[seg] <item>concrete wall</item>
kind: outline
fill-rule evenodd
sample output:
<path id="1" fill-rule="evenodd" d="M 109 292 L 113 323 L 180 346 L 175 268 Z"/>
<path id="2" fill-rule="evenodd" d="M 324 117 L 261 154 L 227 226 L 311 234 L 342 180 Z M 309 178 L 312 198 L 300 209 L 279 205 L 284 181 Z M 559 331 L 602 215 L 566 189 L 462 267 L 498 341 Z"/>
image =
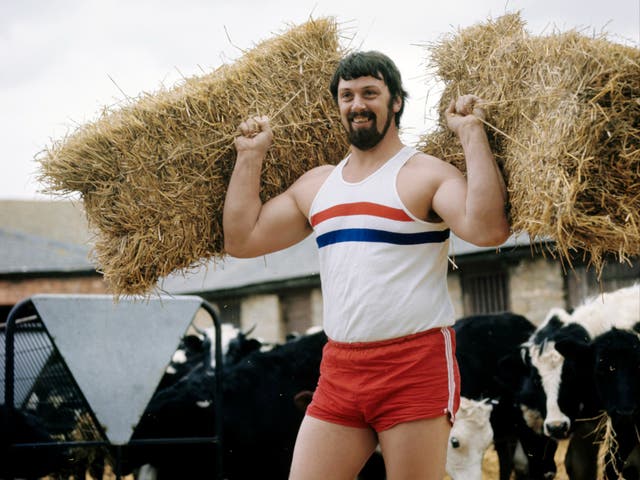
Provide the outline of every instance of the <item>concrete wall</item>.
<path id="1" fill-rule="evenodd" d="M 544 320 L 549 309 L 553 307 L 566 307 L 565 289 L 562 268 L 558 262 L 548 258 L 537 257 L 532 259 L 523 260 L 509 271 L 509 285 L 511 305 L 511 310 L 527 317 L 535 324 L 539 324 Z"/>
<path id="2" fill-rule="evenodd" d="M 323 310 L 323 306 L 322 293 L 320 288 L 314 288 L 311 292 L 311 326 L 322 326 Z"/>
<path id="3" fill-rule="evenodd" d="M 448 274 L 448 288 L 450 297 L 454 308 L 455 314 L 455 319 L 461 318 L 464 314 L 462 291 L 461 287 L 460 276 L 458 272 L 455 271 Z"/>
<path id="4" fill-rule="evenodd" d="M 256 325 L 255 331 L 254 329 L 252 336 L 258 337 L 267 342 L 281 342 L 284 338 L 286 334 L 282 320 L 281 309 L 278 295 L 271 294 L 265 295 L 254 295 L 244 298 L 241 303 L 241 329 L 245 331 Z"/>

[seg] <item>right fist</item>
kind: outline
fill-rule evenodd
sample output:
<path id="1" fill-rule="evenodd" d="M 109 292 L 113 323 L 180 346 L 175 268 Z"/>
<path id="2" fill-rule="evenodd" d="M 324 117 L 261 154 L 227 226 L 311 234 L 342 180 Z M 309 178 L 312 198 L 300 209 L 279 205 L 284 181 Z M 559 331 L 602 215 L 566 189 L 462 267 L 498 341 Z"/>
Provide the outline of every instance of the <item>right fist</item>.
<path id="1" fill-rule="evenodd" d="M 272 132 L 270 126 L 268 116 L 255 116 L 243 121 L 239 126 L 240 135 L 235 140 L 235 145 L 237 150 L 261 150 L 266 153 L 272 142 Z"/>

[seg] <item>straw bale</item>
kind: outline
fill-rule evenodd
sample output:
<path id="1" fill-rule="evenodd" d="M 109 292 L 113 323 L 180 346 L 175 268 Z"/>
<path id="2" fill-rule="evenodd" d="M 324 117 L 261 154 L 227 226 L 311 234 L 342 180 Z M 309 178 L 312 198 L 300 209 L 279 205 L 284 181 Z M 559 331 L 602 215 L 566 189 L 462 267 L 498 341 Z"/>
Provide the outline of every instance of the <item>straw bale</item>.
<path id="1" fill-rule="evenodd" d="M 286 189 L 300 174 L 317 165 L 337 162 L 349 149 L 329 90 L 329 81 L 342 54 L 336 21 L 331 18 L 322 18 L 294 27 L 243 52 L 240 58 L 205 75 L 186 79 L 178 85 L 152 93 L 143 93 L 120 107 L 106 108 L 97 120 L 83 125 L 39 154 L 40 178 L 46 192 L 64 195 L 80 193 L 95 240 L 92 255 L 114 294 L 145 294 L 155 289 L 157 280 L 177 270 L 185 272 L 211 259 L 220 260 L 224 257 L 221 219 L 226 188 L 235 160 L 233 141 L 240 122 L 253 114 L 271 116 L 274 140 L 263 169 L 261 196 L 266 200 Z"/>
<path id="2" fill-rule="evenodd" d="M 464 171 L 465 167 L 459 143 L 445 127 L 443 114 L 451 99 L 462 93 L 473 93 L 485 99 L 488 113 L 487 130 L 492 148 L 507 182 L 510 199 L 509 206 L 513 232 L 527 232 L 531 238 L 552 238 L 556 244 L 548 251 L 570 265 L 573 253 L 581 253 L 599 273 L 608 254 L 623 262 L 640 253 L 640 49 L 612 42 L 605 35 L 587 36 L 578 31 L 554 32 L 545 36 L 534 36 L 525 31 L 525 25 L 518 13 L 512 13 L 447 35 L 427 46 L 431 61 L 429 76 L 445 85 L 439 109 L 441 121 L 437 128 L 421 137 L 418 148 L 454 164 Z"/>

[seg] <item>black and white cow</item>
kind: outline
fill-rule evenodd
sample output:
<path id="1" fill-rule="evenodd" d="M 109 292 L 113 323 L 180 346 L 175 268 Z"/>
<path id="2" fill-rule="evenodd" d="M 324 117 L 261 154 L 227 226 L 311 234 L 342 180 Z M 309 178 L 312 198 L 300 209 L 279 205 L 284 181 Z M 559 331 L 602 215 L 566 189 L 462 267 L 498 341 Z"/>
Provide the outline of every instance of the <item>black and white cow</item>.
<path id="1" fill-rule="evenodd" d="M 551 437 L 559 439 L 571 436 L 565 460 L 568 476 L 573 479 L 595 479 L 597 475 L 597 456 L 600 440 L 594 432 L 598 424 L 594 419 L 603 409 L 596 393 L 592 369 L 575 357 L 565 357 L 555 346 L 572 342 L 588 344 L 595 338 L 615 328 L 631 329 L 638 320 L 638 311 L 640 307 L 640 284 L 612 292 L 599 295 L 586 301 L 571 313 L 559 308 L 552 309 L 543 323 L 537 328 L 523 348 L 522 382 L 518 399 L 529 426 Z"/>
<path id="2" fill-rule="evenodd" d="M 590 342 L 583 342 L 571 339 L 556 342 L 556 348 L 566 358 L 580 363 L 591 370 L 596 395 L 601 408 L 605 411 L 611 423 L 615 446 L 606 453 L 606 479 L 618 479 L 620 471 L 625 479 L 639 478 L 639 473 L 636 467 L 630 465 L 624 468 L 624 463 L 634 449 L 640 447 L 640 307 L 637 313 L 637 322 L 631 330 L 612 329 L 598 336 Z"/>
<path id="3" fill-rule="evenodd" d="M 16 410 L 15 416 L 24 426 L 25 432 L 32 432 L 31 442 L 43 441 L 52 437 L 58 440 L 94 440 L 83 437 L 89 429 L 82 423 L 84 419 L 79 402 L 72 390 L 64 385 L 58 385 L 49 379 L 66 378 L 67 374 L 61 357 L 57 354 L 50 356 L 24 405 L 24 411 Z M 184 385 L 186 378 L 201 378 L 213 384 L 213 370 L 215 366 L 215 333 L 213 328 L 196 329 L 195 333 L 189 333 L 183 336 L 177 349 L 173 355 L 157 388 L 154 398 L 176 391 L 173 387 L 177 384 Z M 257 339 L 249 337 L 250 332 L 244 332 L 230 324 L 222 324 L 221 329 L 222 336 L 221 340 L 224 364 L 230 366 L 238 363 L 245 357 L 258 350 L 273 348 Z M 114 457 L 105 449 L 98 451 L 79 448 L 66 456 L 67 461 L 64 468 L 75 476 L 84 478 L 86 470 L 95 478 L 102 478 L 105 464 L 114 464 Z M 18 454 L 13 456 L 12 468 L 19 472 L 30 472 L 36 464 L 49 465 L 51 447 L 29 450 L 27 456 L 21 454 L 26 450 L 17 450 Z M 4 456 L 9 443 L 1 444 L 0 457 Z M 211 403 L 210 399 L 204 399 L 199 406 L 207 406 Z M 63 451 L 54 458 L 61 460 Z M 5 437 L 0 436 L 0 440 L 10 441 Z"/>
<path id="4" fill-rule="evenodd" d="M 296 405 L 296 396 L 301 392 L 314 391 L 319 375 L 319 365 L 326 336 L 321 332 L 311 335 L 304 335 L 266 352 L 255 351 L 245 356 L 235 364 L 224 365 L 223 390 L 224 476 L 230 479 L 261 478 L 287 478 L 296 435 L 304 413 Z M 214 372 L 210 365 L 204 364 L 194 369 L 168 388 L 156 392 L 135 431 L 133 438 L 169 438 L 213 436 L 215 419 L 214 404 Z M 192 478 L 204 478 L 216 470 L 214 451 L 215 445 L 196 445 L 137 447 L 126 454 L 127 471 L 143 464 L 150 464 L 157 468 L 159 479 Z"/>
<path id="5" fill-rule="evenodd" d="M 236 363 L 225 363 L 223 382 L 223 422 L 224 478 L 229 480 L 252 478 L 287 479 L 296 436 L 306 408 L 317 384 L 322 351 L 327 339 L 323 331 L 315 329 L 313 333 L 295 336 L 283 344 L 272 346 L 267 350 L 257 350 L 245 355 Z M 171 438 L 213 436 L 214 416 L 213 390 L 214 371 L 207 365 L 201 365 L 169 388 L 156 392 L 135 431 L 133 438 Z M 143 464 L 154 465 L 154 479 L 195 478 L 208 478 L 216 468 L 212 445 L 160 446 L 138 447 L 127 456 L 125 470 L 129 471 Z M 358 480 L 381 480 L 385 478 L 384 463 L 381 456 L 375 453 L 358 476 Z"/>
<path id="6" fill-rule="evenodd" d="M 233 365 L 237 363 L 246 356 L 255 351 L 268 351 L 277 345 L 271 343 L 267 343 L 260 339 L 249 337 L 256 325 L 245 332 L 239 330 L 234 336 L 233 334 L 225 345 L 224 340 L 225 338 L 223 333 L 223 360 L 226 365 Z"/>
<path id="7" fill-rule="evenodd" d="M 518 478 L 553 478 L 557 467 L 553 458 L 557 446 L 556 442 L 533 431 L 525 424 L 515 398 L 514 390 L 506 387 L 499 378 L 507 372 L 499 370 L 507 368 L 507 359 L 519 356 L 521 344 L 527 340 L 536 327 L 524 316 L 512 313 L 468 316 L 458 320 L 454 326 L 456 333 L 456 352 L 461 378 L 461 397 L 477 401 L 489 400 L 491 405 L 490 420 L 493 433 L 493 442 L 499 460 L 501 480 L 509 479 L 514 469 L 514 456 L 519 443 L 522 447 L 528 460 L 527 471 L 516 471 Z M 481 436 L 463 439 L 452 436 L 449 441 L 466 442 L 483 441 Z M 467 478 L 471 469 L 467 466 L 464 473 L 449 472 L 453 478 Z M 475 408 L 476 415 L 486 415 L 486 410 Z M 481 469 L 481 463 L 475 461 L 476 477 Z"/>
<path id="8" fill-rule="evenodd" d="M 182 337 L 178 346 L 171 359 L 157 388 L 159 390 L 164 389 L 169 387 L 182 378 L 190 371 L 199 365 L 205 363 L 209 364 L 215 356 L 211 356 L 213 342 L 211 338 L 203 333 L 189 333 Z"/>
<path id="9" fill-rule="evenodd" d="M 166 369 L 165 374 L 158 385 L 158 389 L 167 388 L 194 368 L 204 363 L 208 364 L 213 368 L 215 364 L 215 332 L 213 327 L 201 329 L 194 328 L 195 333 L 189 333 L 183 336 Z M 222 357 L 225 364 L 235 364 L 243 357 L 256 350 L 270 348 L 270 345 L 266 345 L 260 340 L 249 336 L 255 326 L 245 333 L 230 323 L 222 323 L 221 328 L 221 337 Z"/>
<path id="10" fill-rule="evenodd" d="M 22 478 L 30 480 L 34 480 L 50 474 L 67 470 L 69 465 L 67 450 L 54 447 L 40 447 L 37 453 L 37 457 L 34 457 L 34 450 L 30 448 L 12 448 L 11 445 L 22 444 L 47 444 L 55 441 L 40 420 L 32 414 L 0 404 L 0 479 L 7 479 Z"/>

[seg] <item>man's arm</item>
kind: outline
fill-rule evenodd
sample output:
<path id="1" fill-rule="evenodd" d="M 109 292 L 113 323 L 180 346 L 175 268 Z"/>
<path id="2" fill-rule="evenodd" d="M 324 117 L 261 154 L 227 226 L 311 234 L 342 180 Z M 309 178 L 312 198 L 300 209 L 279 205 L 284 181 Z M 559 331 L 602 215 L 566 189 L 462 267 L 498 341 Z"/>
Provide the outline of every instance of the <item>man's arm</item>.
<path id="1" fill-rule="evenodd" d="M 448 125 L 458 136 L 464 151 L 467 171 L 466 179 L 459 174 L 447 176 L 438 188 L 434 196 L 432 207 L 449 225 L 455 234 L 468 242 L 482 246 L 491 246 L 500 245 L 508 238 L 510 231 L 505 209 L 507 200 L 507 191 L 503 178 L 492 154 L 483 124 L 484 112 L 479 106 L 480 99 L 472 95 L 464 95 L 449 106 L 446 115 Z"/>
<path id="2" fill-rule="evenodd" d="M 299 207 L 294 194 L 295 185 L 262 205 L 260 197 L 260 179 L 263 161 L 272 142 L 272 134 L 267 117 L 255 117 L 244 122 L 240 126 L 241 135 L 236 138 L 235 142 L 237 157 L 227 190 L 223 212 L 224 249 L 230 255 L 241 258 L 254 257 L 286 248 L 304 239 L 311 231 L 306 217 Z"/>

